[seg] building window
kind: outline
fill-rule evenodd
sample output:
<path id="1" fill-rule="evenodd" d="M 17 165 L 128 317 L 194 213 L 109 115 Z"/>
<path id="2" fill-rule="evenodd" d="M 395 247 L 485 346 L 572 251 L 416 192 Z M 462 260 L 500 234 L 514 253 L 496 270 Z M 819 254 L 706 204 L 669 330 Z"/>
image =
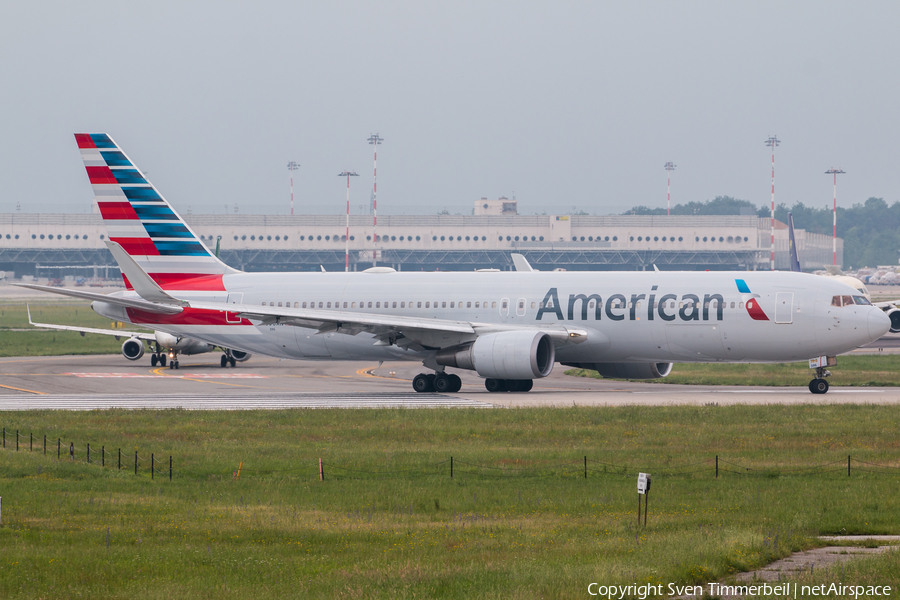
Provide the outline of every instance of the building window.
<path id="1" fill-rule="evenodd" d="M 704 243 L 705 242 L 707 241 L 707 237 L 705 235 L 703 238 Z"/>
<path id="2" fill-rule="evenodd" d="M 629 241 L 634 241 L 634 237 L 632 236 L 630 236 Z"/>
<path id="3" fill-rule="evenodd" d="M 654 236 L 654 241 L 659 241 L 659 240 L 658 236 Z"/>
<path id="4" fill-rule="evenodd" d="M 327 241 L 329 241 L 331 236 L 327 235 L 325 237 L 326 242 Z"/>
<path id="5" fill-rule="evenodd" d="M 322 237 L 321 235 L 318 235 L 317 238 L 318 241 L 321 241 Z"/>
<path id="6" fill-rule="evenodd" d="M 580 239 L 580 241 L 584 242 L 585 241 L 585 237 L 583 236 L 581 236 Z"/>
<path id="7" fill-rule="evenodd" d="M 518 242 L 519 240 L 519 236 L 515 236 L 514 239 L 514 241 Z"/>
<path id="8" fill-rule="evenodd" d="M 441 241 L 445 241 L 445 236 L 441 236 L 440 239 Z"/>
<path id="9" fill-rule="evenodd" d="M 748 237 L 745 236 L 743 239 L 744 242 L 747 242 L 748 241 Z"/>
<path id="10" fill-rule="evenodd" d="M 486 236 L 482 236 L 482 241 L 486 241 Z"/>
<path id="11" fill-rule="evenodd" d="M 255 240 L 255 238 L 256 240 L 255 235 L 251 235 L 251 240 Z"/>
<path id="12" fill-rule="evenodd" d="M 432 236 L 432 240 L 435 241 L 437 240 L 437 236 Z"/>
<path id="13" fill-rule="evenodd" d="M 577 241 L 577 236 L 572 236 L 572 240 L 573 242 Z"/>
<path id="14" fill-rule="evenodd" d="M 506 241 L 511 241 L 511 236 L 506 236 Z"/>
<path id="15" fill-rule="evenodd" d="M 617 236 L 613 236 L 613 241 L 617 241 L 618 239 L 618 237 Z"/>
<path id="16" fill-rule="evenodd" d="M 276 241 L 280 241 L 280 236 L 276 235 Z"/>
<path id="17" fill-rule="evenodd" d="M 415 241 L 420 241 L 420 236 L 417 235 L 415 239 L 417 240 Z"/>

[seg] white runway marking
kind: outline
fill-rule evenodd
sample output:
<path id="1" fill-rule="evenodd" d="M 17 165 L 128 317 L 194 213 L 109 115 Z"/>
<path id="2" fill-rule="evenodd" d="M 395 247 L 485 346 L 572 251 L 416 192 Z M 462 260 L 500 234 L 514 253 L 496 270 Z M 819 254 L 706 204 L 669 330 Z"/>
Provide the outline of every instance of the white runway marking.
<path id="1" fill-rule="evenodd" d="M 335 408 L 425 408 L 448 407 L 493 408 L 492 404 L 437 394 L 411 393 L 355 394 L 321 394 L 315 393 L 232 397 L 212 396 L 169 396 L 129 395 L 125 396 L 101 395 L 0 396 L 0 411 L 37 410 L 97 410 L 117 408 L 130 409 L 238 410 L 261 410 L 303 408 L 312 409 Z"/>
<path id="2" fill-rule="evenodd" d="M 167 375 L 142 374 L 132 373 L 86 373 L 73 372 L 62 374 L 67 375 L 85 378 L 171 378 L 184 379 L 188 378 L 197 379 L 265 379 L 269 377 L 261 375 L 242 373 L 207 373 Z"/>

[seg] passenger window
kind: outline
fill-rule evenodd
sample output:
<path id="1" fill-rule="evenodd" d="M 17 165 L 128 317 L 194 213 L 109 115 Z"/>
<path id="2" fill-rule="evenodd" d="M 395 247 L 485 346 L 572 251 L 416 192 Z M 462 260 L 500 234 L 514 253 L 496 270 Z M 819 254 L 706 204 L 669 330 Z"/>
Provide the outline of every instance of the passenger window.
<path id="1" fill-rule="evenodd" d="M 466 304 L 466 308 L 471 308 L 472 304 L 471 302 L 467 302 Z"/>
<path id="2" fill-rule="evenodd" d="M 274 302 L 269 302 L 269 306 L 274 306 Z"/>
<path id="3" fill-rule="evenodd" d="M 543 301 L 542 300 L 539 304 L 539 308 L 543 309 L 545 305 Z"/>
<path id="4" fill-rule="evenodd" d="M 455 302 L 450 302 L 450 308 L 454 308 L 455 306 Z"/>
<path id="5" fill-rule="evenodd" d="M 735 307 L 735 303 L 733 302 L 731 302 L 731 304 L 730 308 L 734 309 Z"/>
<path id="6" fill-rule="evenodd" d="M 370 301 L 367 306 L 369 307 L 367 308 L 372 308 L 372 302 Z"/>
<path id="7" fill-rule="evenodd" d="M 479 302 L 475 302 L 475 307 L 476 309 L 479 308 L 480 303 Z"/>
<path id="8" fill-rule="evenodd" d="M 679 309 L 684 307 L 684 302 L 680 302 L 679 301 L 678 306 Z"/>
<path id="9" fill-rule="evenodd" d="M 739 308 L 742 309 L 744 308 L 744 302 L 740 302 L 739 304 Z"/>
<path id="10" fill-rule="evenodd" d="M 536 303 L 534 302 L 531 303 L 531 307 L 533 310 L 536 306 Z"/>
<path id="11" fill-rule="evenodd" d="M 260 304 L 262 304 L 262 306 L 266 306 L 266 302 L 264 301 Z"/>
<path id="12" fill-rule="evenodd" d="M 507 308 L 507 301 L 503 301 L 502 304 L 502 308 L 505 309 Z"/>
<path id="13" fill-rule="evenodd" d="M 425 304 L 425 308 L 430 308 L 430 302 L 426 302 Z"/>
<path id="14" fill-rule="evenodd" d="M 400 308 L 405 308 L 405 304 L 406 304 L 405 302 L 401 302 L 400 304 Z"/>
<path id="15" fill-rule="evenodd" d="M 307 302 L 303 302 L 302 304 L 302 308 L 307 308 Z"/>
<path id="16" fill-rule="evenodd" d="M 351 304 L 351 308 L 356 308 L 356 302 L 352 302 Z"/>
<path id="17" fill-rule="evenodd" d="M 282 302 L 278 302 L 277 305 L 278 307 L 282 307 Z"/>
<path id="18" fill-rule="evenodd" d="M 331 302 L 328 302 L 326 307 L 330 309 L 331 307 Z"/>
<path id="19" fill-rule="evenodd" d="M 639 309 L 641 306 L 641 302 L 637 302 L 636 304 L 636 308 Z"/>
<path id="20" fill-rule="evenodd" d="M 491 302 L 491 308 L 496 308 L 497 304 L 495 300 L 494 302 Z"/>
<path id="21" fill-rule="evenodd" d="M 397 303 L 396 301 L 392 303 L 392 308 L 397 308 Z"/>
<path id="22" fill-rule="evenodd" d="M 294 302 L 294 308 L 299 308 L 299 302 Z"/>
<path id="23" fill-rule="evenodd" d="M 379 308 L 381 307 L 381 303 L 380 302 L 376 302 L 376 306 L 374 307 Z"/>
<path id="24" fill-rule="evenodd" d="M 346 302 L 343 303 L 343 308 L 347 308 L 348 307 L 348 303 Z"/>
<path id="25" fill-rule="evenodd" d="M 519 300 L 518 304 L 518 308 L 520 309 L 524 309 L 525 306 L 525 302 L 521 300 Z"/>
<path id="26" fill-rule="evenodd" d="M 318 308 L 322 309 L 323 307 L 323 302 L 320 301 L 318 304 Z"/>
<path id="27" fill-rule="evenodd" d="M 442 306 L 440 307 L 445 308 L 447 307 L 447 303 L 446 302 L 442 302 Z"/>

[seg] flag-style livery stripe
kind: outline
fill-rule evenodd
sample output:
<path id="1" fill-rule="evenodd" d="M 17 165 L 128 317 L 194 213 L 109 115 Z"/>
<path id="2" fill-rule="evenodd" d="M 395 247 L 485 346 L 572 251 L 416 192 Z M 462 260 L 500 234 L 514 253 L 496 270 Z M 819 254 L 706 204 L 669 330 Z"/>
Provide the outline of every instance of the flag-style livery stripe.
<path id="1" fill-rule="evenodd" d="M 736 285 L 740 293 L 745 294 L 751 294 L 752 298 L 748 299 L 745 304 L 745 307 L 750 317 L 754 320 L 768 321 L 769 319 L 765 313 L 759 305 L 758 301 L 759 295 L 757 294 L 752 294 L 749 287 L 743 279 L 735 279 Z"/>
<path id="2" fill-rule="evenodd" d="M 83 133 L 74 135 L 83 159 L 88 177 L 94 190 L 99 211 L 107 227 L 110 240 L 119 244 L 163 289 L 182 290 L 225 290 L 222 275 L 234 271 L 216 258 L 146 178 L 138 168 L 106 133 L 90 134 Z M 126 285 L 131 289 L 129 282 L 125 279 Z"/>

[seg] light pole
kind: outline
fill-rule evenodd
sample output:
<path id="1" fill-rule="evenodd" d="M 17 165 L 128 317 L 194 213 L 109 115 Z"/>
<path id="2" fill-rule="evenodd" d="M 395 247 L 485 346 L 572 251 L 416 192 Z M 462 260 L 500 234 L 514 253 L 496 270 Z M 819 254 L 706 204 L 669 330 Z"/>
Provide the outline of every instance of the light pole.
<path id="1" fill-rule="evenodd" d="M 836 178 L 837 174 L 844 174 L 845 172 L 840 169 L 832 168 L 824 173 L 833 175 L 833 196 L 834 200 L 833 209 L 833 266 L 836 266 Z"/>
<path id="2" fill-rule="evenodd" d="M 346 177 L 347 181 L 346 213 L 345 251 L 345 272 L 349 272 L 349 220 L 350 204 L 349 200 L 350 178 L 352 176 L 359 176 L 356 172 L 344 171 L 337 176 Z"/>
<path id="3" fill-rule="evenodd" d="M 677 167 L 670 161 L 666 162 L 664 166 L 667 171 L 667 216 L 670 216 L 670 172 Z"/>
<path id="4" fill-rule="evenodd" d="M 383 142 L 383 138 L 377 133 L 371 135 L 368 139 L 368 143 L 373 146 L 374 153 L 373 164 L 373 242 L 374 246 L 373 255 L 373 266 L 375 266 L 377 261 L 377 244 L 378 240 L 377 233 L 377 146 Z"/>
<path id="5" fill-rule="evenodd" d="M 293 182 L 293 171 L 298 170 L 300 165 L 294 161 L 290 161 L 287 165 L 287 168 L 291 171 L 290 175 L 291 209 L 290 213 L 292 217 L 294 214 L 294 205 Z"/>
<path id="6" fill-rule="evenodd" d="M 775 149 L 780 143 L 776 136 L 771 136 L 765 141 L 765 145 L 772 148 L 772 172 L 771 195 L 771 224 L 770 243 L 771 247 L 770 266 L 771 270 L 775 271 L 775 244 L 774 240 L 775 226 Z"/>

